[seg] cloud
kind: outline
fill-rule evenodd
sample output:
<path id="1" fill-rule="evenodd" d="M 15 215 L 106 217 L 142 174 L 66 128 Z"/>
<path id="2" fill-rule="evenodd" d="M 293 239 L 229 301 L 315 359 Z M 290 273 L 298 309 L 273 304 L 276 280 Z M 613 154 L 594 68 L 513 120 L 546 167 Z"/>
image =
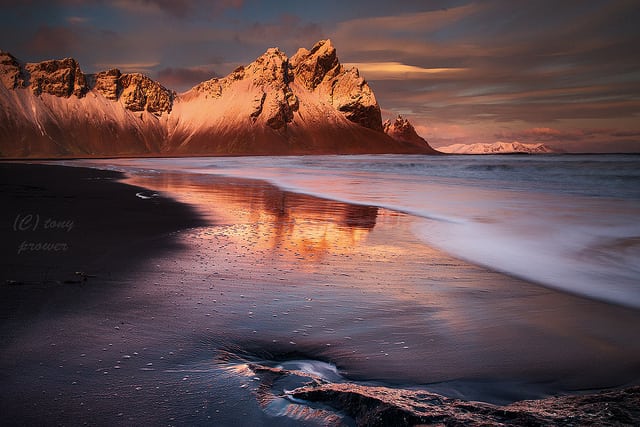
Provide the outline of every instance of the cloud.
<path id="1" fill-rule="evenodd" d="M 79 25 L 87 23 L 89 20 L 88 18 L 79 16 L 70 16 L 66 18 L 67 22 L 72 25 Z"/>
<path id="2" fill-rule="evenodd" d="M 312 22 L 305 21 L 298 16 L 287 13 L 283 13 L 275 21 L 269 22 L 254 22 L 244 27 L 235 34 L 235 40 L 241 44 L 256 45 L 262 48 L 273 47 L 278 47 L 292 55 L 298 48 L 306 46 L 310 48 L 319 40 L 326 38 L 323 30 L 319 24 Z"/>
<path id="3" fill-rule="evenodd" d="M 640 130 L 635 130 L 631 131 L 615 131 L 611 133 L 612 136 L 619 137 L 630 137 L 640 139 Z"/>
<path id="4" fill-rule="evenodd" d="M 582 152 L 586 151 L 603 152 L 611 152 L 634 151 L 633 147 L 640 148 L 640 131 L 621 131 L 611 128 L 555 128 L 544 127 L 540 128 L 529 128 L 518 130 L 510 130 L 496 133 L 493 137 L 497 140 L 516 141 L 527 143 L 544 143 L 552 147 L 559 148 L 571 152 Z"/>
<path id="5" fill-rule="evenodd" d="M 551 142 L 563 142 L 568 141 L 583 140 L 591 136 L 603 133 L 602 130 L 595 131 L 595 130 L 588 131 L 580 129 L 561 130 L 559 129 L 544 127 L 546 128 L 532 128 L 515 131 L 507 131 L 499 132 L 494 135 L 497 140 L 518 141 L 528 143 Z"/>
<path id="6" fill-rule="evenodd" d="M 388 33 L 404 34 L 404 38 L 410 38 L 414 35 L 432 33 L 452 25 L 472 15 L 476 14 L 485 7 L 477 2 L 463 6 L 446 9 L 421 11 L 396 15 L 376 17 L 365 17 L 339 22 L 333 32 L 336 38 L 349 39 L 355 43 L 363 38 L 369 40 L 373 38 L 388 39 Z M 365 45 L 363 49 L 369 47 Z"/>
<path id="7" fill-rule="evenodd" d="M 418 123 L 460 123 L 468 126 L 483 123 L 488 127 L 519 126 L 523 123 L 542 124 L 541 128 L 567 120 L 597 120 L 637 119 L 640 114 L 640 100 L 634 94 L 640 93 L 638 30 L 634 23 L 640 16 L 640 4 L 627 1 L 595 2 L 586 3 L 542 1 L 524 4 L 495 0 L 490 0 L 442 11 L 427 11 L 383 17 L 364 17 L 339 23 L 332 38 L 340 52 L 344 52 L 349 61 L 355 63 L 374 90 L 378 101 L 387 109 L 413 115 Z M 430 73 L 425 70 L 464 70 L 465 71 Z M 366 62 L 376 65 L 367 69 Z"/>
<path id="8" fill-rule="evenodd" d="M 78 44 L 78 40 L 76 35 L 71 29 L 64 27 L 53 27 L 42 24 L 35 32 L 26 43 L 27 50 L 32 54 L 40 56 L 44 58 L 56 58 L 62 55 L 69 55 L 74 51 Z"/>
<path id="9" fill-rule="evenodd" d="M 158 66 L 160 62 L 134 62 L 130 63 L 99 63 L 94 65 L 101 70 L 105 70 L 109 69 L 116 68 L 123 72 L 128 73 L 138 72 L 143 73 L 149 73 L 151 69 Z"/>
<path id="10" fill-rule="evenodd" d="M 426 62 L 439 58 L 467 57 L 479 54 L 486 55 L 486 52 L 479 52 L 471 43 L 451 45 L 449 38 L 444 38 L 439 34 L 475 15 L 487 7 L 481 3 L 475 2 L 468 5 L 446 9 L 421 11 L 381 17 L 364 17 L 340 22 L 331 29 L 331 38 L 340 49 L 354 61 L 362 62 L 377 61 L 398 61 L 431 68 Z M 449 68 L 452 64 L 446 64 L 437 68 Z"/>
<path id="11" fill-rule="evenodd" d="M 464 68 L 424 68 L 405 64 L 398 62 L 363 62 L 359 63 L 344 63 L 343 65 L 348 68 L 354 67 L 358 68 L 360 74 L 368 79 L 379 80 L 396 80 L 419 79 L 423 78 L 427 75 L 445 74 L 449 75 L 456 74 L 456 75 L 467 70 Z"/>
<path id="12" fill-rule="evenodd" d="M 113 6 L 121 10 L 131 14 L 142 15 L 150 15 L 162 13 L 179 18 L 184 18 L 193 12 L 194 4 L 196 2 L 189 0 L 117 0 L 113 2 Z"/>
<path id="13" fill-rule="evenodd" d="M 632 136 L 622 136 L 627 132 L 621 132 L 614 129 L 604 128 L 530 128 L 506 130 L 492 134 L 489 130 L 497 128 L 495 124 L 488 125 L 476 124 L 465 126 L 435 124 L 426 127 L 416 126 L 416 128 L 421 130 L 420 134 L 427 139 L 434 148 L 455 144 L 490 143 L 501 141 L 516 141 L 524 143 L 543 143 L 553 148 L 569 152 L 640 152 L 640 132 L 630 132 L 638 135 Z"/>
<path id="14" fill-rule="evenodd" d="M 142 15 L 152 15 L 162 13 L 168 16 L 181 19 L 187 18 L 191 18 L 195 16 L 209 18 L 219 15 L 228 9 L 237 9 L 243 7 L 244 0 L 217 0 L 213 1 L 195 0 L 116 0 L 112 4 L 117 8 L 127 12 Z"/>
<path id="15" fill-rule="evenodd" d="M 156 78 L 166 87 L 181 91 L 188 89 L 204 81 L 209 80 L 215 77 L 219 77 L 212 69 L 198 67 L 192 68 L 175 68 L 169 67 L 161 70 L 156 73 Z"/>

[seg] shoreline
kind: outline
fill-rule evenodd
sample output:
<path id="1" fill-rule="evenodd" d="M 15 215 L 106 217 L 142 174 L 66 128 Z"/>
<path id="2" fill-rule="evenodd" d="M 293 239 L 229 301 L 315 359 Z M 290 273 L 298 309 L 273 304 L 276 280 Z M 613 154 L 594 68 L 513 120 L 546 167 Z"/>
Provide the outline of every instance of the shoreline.
<path id="1" fill-rule="evenodd" d="M 173 153 L 165 155 L 155 153 L 147 155 L 113 155 L 79 156 L 27 157 L 0 157 L 0 162 L 4 163 L 37 162 L 48 162 L 78 160 L 110 160 L 133 159 L 168 159 L 175 158 L 179 159 L 188 158 L 201 158 L 218 157 L 222 158 L 231 157 L 269 157 L 269 154 L 236 154 L 232 153 L 226 154 L 179 154 Z M 519 152 L 511 153 L 495 153 L 475 154 L 439 152 L 435 154 L 416 153 L 408 155 L 423 156 L 486 156 L 490 157 L 497 156 L 523 155 L 538 156 L 613 156 L 619 155 L 630 156 L 640 156 L 640 152 L 576 152 L 544 153 L 540 154 Z M 278 157 L 319 156 L 332 155 L 330 154 L 311 153 L 307 154 L 279 154 Z M 350 154 L 339 154 L 344 156 L 379 155 L 407 155 L 398 153 L 364 153 Z"/>
<path id="2" fill-rule="evenodd" d="M 287 402 L 289 416 L 273 416 L 250 394 L 263 383 L 244 376 L 234 358 L 271 367 L 295 359 L 333 363 L 342 377 L 361 386 L 377 385 L 422 389 L 468 400 L 484 396 L 495 403 L 575 392 L 598 383 L 601 389 L 638 384 L 638 346 L 629 338 L 637 335 L 639 312 L 566 295 L 458 261 L 418 242 L 410 231 L 411 217 L 382 209 L 345 204 L 287 192 L 261 182 L 166 173 L 125 178 L 124 183 L 109 182 L 124 176 L 106 171 L 25 165 L 13 184 L 13 210 L 3 223 L 3 235 L 10 235 L 15 213 L 31 211 L 45 203 L 52 210 L 41 215 L 74 221 L 71 231 L 57 230 L 75 248 L 85 240 L 105 239 L 100 252 L 89 246 L 72 254 L 55 287 L 41 284 L 7 285 L 3 276 L 3 343 L 0 358 L 3 368 L 2 413 L 36 420 L 52 409 L 52 420 L 95 420 L 98 412 L 105 425 L 119 420 L 168 422 L 173 416 L 175 424 L 202 423 L 209 419 L 228 423 L 246 416 L 258 424 L 291 425 L 312 421 L 290 416 L 301 407 Z M 128 195 L 141 209 L 127 212 L 127 222 L 110 215 L 106 207 Z M 49 167 L 61 181 L 58 197 L 34 188 L 58 185 L 26 171 Z M 114 189 L 108 202 L 92 187 L 103 179 Z M 122 230 L 133 232 L 144 223 L 136 238 L 123 239 Z M 88 219 L 95 234 L 78 232 Z M 79 185 L 83 173 L 94 179 L 90 185 Z M 136 401 L 136 407 L 122 408 L 124 401 Z M 135 198 L 135 192 L 145 192 L 151 199 Z M 20 264 L 23 269 L 38 264 L 37 260 Z M 98 259 L 113 261 L 94 269 Z M 73 277 L 79 267 L 88 277 Z M 79 184 L 75 199 L 69 186 Z M 112 224 L 105 229 L 102 220 L 111 218 Z M 158 402 L 170 402 L 153 413 Z M 17 184 L 30 186 L 15 193 Z"/>
<path id="3" fill-rule="evenodd" d="M 162 240 L 164 236 L 174 231 L 203 224 L 202 219 L 190 208 L 167 198 L 155 197 L 148 202 L 135 195 L 149 190 L 144 188 L 130 186 L 120 182 L 125 178 L 124 174 L 100 169 L 34 164 L 1 163 L 0 180 L 4 209 L 2 217 L 3 255 L 5 265 L 14 265 L 18 268 L 27 268 L 31 271 L 28 280 L 35 280 L 34 270 L 40 275 L 42 281 L 64 281 L 67 274 L 85 270 L 99 272 L 105 267 L 96 261 L 110 256 L 114 257 L 112 269 L 117 263 L 122 270 L 122 264 L 136 264 L 136 259 L 122 257 L 117 251 L 128 249 L 122 245 L 122 239 L 110 232 L 121 233 L 135 240 Z M 4 270 L 2 280 L 21 281 L 20 271 L 13 280 Z M 24 241 L 30 245 L 26 248 L 19 248 Z M 59 244 L 51 250 L 50 244 Z M 11 248 L 17 248 L 14 254 Z"/>
<path id="4" fill-rule="evenodd" d="M 555 380 L 545 371 L 575 375 L 575 369 L 583 369 L 595 377 L 600 375 L 592 370 L 593 360 L 582 353 L 595 351 L 602 353 L 603 349 L 579 348 L 588 340 L 602 341 L 601 345 L 611 346 L 605 330 L 627 330 L 630 339 L 640 327 L 629 326 L 640 314 L 638 310 L 566 292 L 465 262 L 427 245 L 412 232 L 412 215 L 375 207 L 349 204 L 283 190 L 263 181 L 165 172 L 159 175 L 130 177 L 126 182 L 151 188 L 197 208 L 204 217 L 216 218 L 234 230 L 227 242 L 245 257 L 256 258 L 272 251 L 289 266 L 291 276 L 297 271 L 319 273 L 320 281 L 333 280 L 335 288 L 356 287 L 363 295 L 380 294 L 379 299 L 368 300 L 392 322 L 398 321 L 390 333 L 394 335 L 404 328 L 434 342 L 440 340 L 444 348 L 436 352 L 426 343 L 417 344 L 413 365 L 420 364 L 422 354 L 436 354 L 442 371 L 433 375 L 416 375 L 402 366 L 408 359 L 384 361 L 395 365 L 387 370 L 373 364 L 358 362 L 344 367 L 360 379 L 402 384 L 401 377 L 413 384 L 440 383 L 444 376 L 457 382 L 461 377 L 482 383 L 493 378 L 506 387 L 518 388 L 518 381 L 547 382 Z M 415 325 L 414 310 L 425 311 L 419 315 L 426 323 L 446 327 L 440 332 L 426 332 L 423 325 Z M 566 392 L 592 388 L 579 385 L 580 379 L 576 382 L 559 387 Z M 473 362 L 467 363 L 456 352 L 460 347 L 469 349 Z M 640 365 L 622 352 L 618 355 L 635 367 Z M 635 370 L 635 377 L 628 385 L 639 384 L 640 371 Z M 570 346 L 556 355 L 552 341 L 558 346 Z M 271 229 L 278 230 L 278 242 L 271 241 Z M 408 304 L 407 308 L 385 307 L 386 304 Z M 564 335 L 579 334 L 571 344 Z M 613 380 L 613 387 L 623 386 L 624 380 Z M 475 394 L 471 387 L 458 395 Z M 640 345 L 628 349 L 639 355 Z M 252 264 L 259 274 L 270 274 Z M 520 335 L 524 333 L 531 342 L 524 343 Z M 411 312 L 404 318 L 393 313 Z M 441 337 L 445 330 L 455 337 Z M 481 349 L 483 340 L 491 350 Z M 510 368 L 513 372 L 511 378 L 504 373 Z M 249 251 L 246 240 L 255 246 Z M 240 272 L 250 267 L 240 264 Z M 442 392 L 451 392 L 445 385 Z M 537 372 L 531 377 L 526 371 Z M 319 227 L 323 236 L 317 237 Z M 244 231 L 235 236 L 238 228 Z M 254 226 L 257 217 L 260 225 Z"/>

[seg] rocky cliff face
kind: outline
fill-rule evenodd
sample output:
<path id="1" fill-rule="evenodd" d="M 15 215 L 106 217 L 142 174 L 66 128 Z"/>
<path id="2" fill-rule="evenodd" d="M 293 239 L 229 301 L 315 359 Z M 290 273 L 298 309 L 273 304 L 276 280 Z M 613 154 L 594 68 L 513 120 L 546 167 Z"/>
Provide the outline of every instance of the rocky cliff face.
<path id="1" fill-rule="evenodd" d="M 355 68 L 347 70 L 342 66 L 330 41 L 325 40 L 317 43 L 311 50 L 301 49 L 290 59 L 277 48 L 271 48 L 249 65 L 238 68 L 226 77 L 203 82 L 180 96 L 142 74 L 123 74 L 117 68 L 86 76 L 74 59 L 53 60 L 24 65 L 8 53 L 0 52 L 0 107 L 0 157 L 146 154 L 160 155 L 380 153 L 431 153 L 429 144 L 389 137 L 384 131 L 379 106 L 371 89 Z"/>
<path id="2" fill-rule="evenodd" d="M 122 87 L 120 83 L 121 73 L 119 69 L 111 69 L 111 70 L 100 72 L 93 76 L 93 86 L 95 91 L 103 95 L 107 99 L 114 101 L 117 100 L 122 90 Z"/>
<path id="3" fill-rule="evenodd" d="M 395 140 L 420 147 L 426 148 L 434 154 L 439 152 L 430 147 L 427 141 L 418 135 L 413 126 L 407 119 L 399 115 L 393 122 L 390 120 L 386 120 L 383 124 L 383 128 L 385 133 Z"/>
<path id="4" fill-rule="evenodd" d="M 8 89 L 14 89 L 18 87 L 24 87 L 24 79 L 21 67 L 17 59 L 7 52 L 0 51 L 0 82 Z"/>
<path id="5" fill-rule="evenodd" d="M 82 71 L 76 60 L 69 58 L 61 60 L 50 60 L 37 63 L 29 63 L 23 66 L 11 55 L 5 52 L 0 52 L 0 74 L 4 86 L 8 89 L 30 88 L 33 94 L 37 96 L 44 94 L 68 98 L 73 95 L 82 99 L 91 89 L 108 99 L 114 101 L 120 100 L 129 111 L 148 111 L 157 115 L 170 112 L 175 94 L 158 83 L 139 73 L 123 74 L 118 70 L 114 69 L 87 76 Z"/>
<path id="6" fill-rule="evenodd" d="M 352 122 L 371 129 L 381 131 L 382 126 L 380 109 L 373 93 L 364 79 L 360 77 L 357 69 L 345 70 L 340 63 L 335 50 L 330 41 L 319 41 L 310 51 L 302 48 L 290 59 L 278 49 L 272 48 L 248 66 L 237 69 L 227 77 L 220 79 L 213 79 L 196 86 L 194 90 L 213 98 L 220 98 L 226 90 L 239 81 L 248 80 L 250 89 L 257 89 L 256 94 L 251 100 L 252 109 L 250 115 L 254 122 L 261 116 L 268 126 L 276 130 L 285 128 L 294 118 L 294 113 L 300 108 L 300 101 L 296 93 L 301 90 L 316 94 L 320 100 L 332 106 Z"/>
<path id="7" fill-rule="evenodd" d="M 291 58 L 291 65 L 293 72 L 294 80 L 311 91 L 316 91 L 323 97 L 335 108 L 344 114 L 347 119 L 368 128 L 381 131 L 382 125 L 380 108 L 371 89 L 355 68 L 345 70 L 338 60 L 336 51 L 329 40 L 319 41 L 310 51 L 302 48 Z"/>
<path id="8" fill-rule="evenodd" d="M 29 86 L 35 95 L 39 95 L 45 93 L 60 97 L 68 97 L 72 95 L 80 97 L 84 96 L 89 89 L 87 84 L 86 77 L 75 60 L 70 58 L 60 60 L 51 60 L 38 63 L 31 63 L 26 65 L 24 71 Z"/>
<path id="9" fill-rule="evenodd" d="M 107 71 L 97 73 L 93 78 L 93 89 L 107 99 L 115 101 L 121 100 L 125 108 L 131 111 L 148 111 L 158 116 L 170 112 L 176 95 L 175 92 L 168 90 L 158 83 L 139 73 L 123 74 L 117 69 L 112 69 Z"/>
<path id="10" fill-rule="evenodd" d="M 170 112 L 175 94 L 158 83 L 143 75 L 138 73 L 121 75 L 117 81 L 116 92 L 119 92 L 121 101 L 128 110 L 135 111 L 147 111 L 158 116 L 165 112 Z"/>

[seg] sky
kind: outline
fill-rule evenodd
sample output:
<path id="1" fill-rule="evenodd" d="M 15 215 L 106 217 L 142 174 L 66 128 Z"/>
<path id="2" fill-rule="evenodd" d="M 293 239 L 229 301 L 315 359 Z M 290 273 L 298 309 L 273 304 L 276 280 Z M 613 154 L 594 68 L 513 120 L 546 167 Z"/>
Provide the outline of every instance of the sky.
<path id="1" fill-rule="evenodd" d="M 506 142 L 541 143 L 570 152 L 640 152 L 640 0 L 575 1 L 571 0 L 406 0 L 326 0 L 322 1 L 182 0 L 0 0 L 0 48 L 25 62 L 68 57 L 76 58 L 86 74 L 116 67 L 125 72 L 142 72 L 180 93 L 202 81 L 228 74 L 239 65 L 249 64 L 270 47 L 278 47 L 291 57 L 300 47 L 311 48 L 318 40 L 330 38 L 344 66 L 356 66 L 374 91 L 385 120 L 401 114 L 412 122 L 418 132 L 435 148 L 456 143 L 479 143 Z"/>

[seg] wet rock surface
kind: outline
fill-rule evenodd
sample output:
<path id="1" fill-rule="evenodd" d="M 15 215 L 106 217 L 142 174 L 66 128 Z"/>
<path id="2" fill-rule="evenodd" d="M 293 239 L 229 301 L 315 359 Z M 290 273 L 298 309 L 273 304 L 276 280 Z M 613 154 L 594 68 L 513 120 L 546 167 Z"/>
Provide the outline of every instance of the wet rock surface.
<path id="1" fill-rule="evenodd" d="M 640 420 L 640 387 L 617 391 L 584 396 L 563 396 L 531 401 L 524 401 L 505 406 L 496 406 L 484 403 L 452 399 L 421 391 L 403 390 L 381 387 L 369 387 L 352 384 L 324 384 L 316 386 L 305 386 L 292 391 L 290 395 L 295 398 L 316 402 L 322 402 L 345 412 L 356 420 L 357 425 L 367 426 L 414 425 L 419 424 L 457 426 L 492 426 L 515 425 L 541 426 L 560 425 L 591 425 L 610 426 L 637 425 Z"/>
<path id="2" fill-rule="evenodd" d="M 640 423 L 640 387 L 582 395 L 572 395 L 521 401 L 503 406 L 451 398 L 423 390 L 389 387 L 352 382 L 329 369 L 319 372 L 317 367 L 331 366 L 324 362 L 295 360 L 290 362 L 251 362 L 244 365 L 243 374 L 261 380 L 255 393 L 256 398 L 265 411 L 273 411 L 277 406 L 279 414 L 302 420 L 321 420 L 329 425 L 392 426 L 434 425 L 443 426 L 503 426 L 507 425 L 548 426 L 579 426 L 588 425 L 611 426 L 631 426 Z"/>

